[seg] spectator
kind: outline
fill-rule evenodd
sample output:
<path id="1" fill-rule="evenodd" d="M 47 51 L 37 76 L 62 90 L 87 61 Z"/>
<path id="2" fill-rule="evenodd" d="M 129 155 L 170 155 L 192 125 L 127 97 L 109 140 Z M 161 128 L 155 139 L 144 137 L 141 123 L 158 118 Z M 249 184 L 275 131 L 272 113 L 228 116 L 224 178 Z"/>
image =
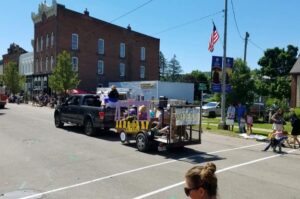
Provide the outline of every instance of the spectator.
<path id="1" fill-rule="evenodd" d="M 248 134 L 252 134 L 253 119 L 253 117 L 251 113 L 247 113 L 246 119 L 247 127 L 247 132 Z"/>
<path id="2" fill-rule="evenodd" d="M 294 112 L 293 111 L 291 118 L 291 122 L 292 128 L 291 135 L 293 136 L 294 142 L 294 148 L 296 148 L 296 141 L 298 144 L 300 149 L 300 142 L 298 138 L 296 137 L 300 135 L 300 120 Z"/>
<path id="3" fill-rule="evenodd" d="M 189 197 L 193 199 L 216 199 L 217 197 L 217 178 L 215 174 L 216 170 L 216 167 L 214 163 L 208 163 L 204 166 L 196 166 L 188 170 L 186 174 L 185 175 L 185 179 L 186 187 L 184 188 L 185 194 Z"/>
<path id="4" fill-rule="evenodd" d="M 243 115 L 240 119 L 239 126 L 239 132 L 242 133 L 246 133 L 245 129 L 246 123 L 245 117 Z"/>
<path id="5" fill-rule="evenodd" d="M 285 128 L 283 126 L 285 123 L 283 116 L 283 112 L 281 108 L 279 108 L 276 112 L 271 118 L 271 120 L 273 123 L 272 130 L 273 128 L 273 134 L 276 131 L 281 131 Z"/>
<path id="6" fill-rule="evenodd" d="M 234 126 L 235 112 L 235 108 L 231 102 L 227 110 L 227 116 L 226 125 L 227 125 L 229 126 L 229 130 L 230 130 L 230 125 L 232 129 L 233 132 Z"/>
<path id="7" fill-rule="evenodd" d="M 119 94 L 116 88 L 117 87 L 113 85 L 111 88 L 111 90 L 108 95 L 109 99 L 109 101 L 113 102 L 117 102 L 119 97 Z"/>
<path id="8" fill-rule="evenodd" d="M 238 124 L 240 127 L 240 121 L 241 117 L 244 117 L 246 113 L 246 109 L 239 101 L 237 108 L 236 106 L 236 110 L 237 116 Z"/>

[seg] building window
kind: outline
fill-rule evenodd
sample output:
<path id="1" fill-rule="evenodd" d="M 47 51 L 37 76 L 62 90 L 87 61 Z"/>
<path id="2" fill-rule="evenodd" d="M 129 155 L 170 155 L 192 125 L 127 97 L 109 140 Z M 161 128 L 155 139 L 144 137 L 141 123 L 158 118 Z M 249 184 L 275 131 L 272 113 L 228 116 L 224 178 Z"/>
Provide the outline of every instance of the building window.
<path id="1" fill-rule="evenodd" d="M 145 66 L 140 66 L 140 78 L 143 79 L 145 78 Z"/>
<path id="2" fill-rule="evenodd" d="M 39 62 L 37 58 L 36 61 L 36 72 L 38 72 Z"/>
<path id="3" fill-rule="evenodd" d="M 73 33 L 72 36 L 72 45 L 71 43 L 72 47 L 71 45 L 72 49 L 73 50 L 78 50 L 78 34 Z"/>
<path id="4" fill-rule="evenodd" d="M 48 70 L 48 57 L 46 57 L 45 66 L 47 72 Z"/>
<path id="5" fill-rule="evenodd" d="M 40 41 L 41 39 L 40 44 L 41 45 L 40 48 L 41 46 L 40 51 L 44 50 L 43 49 L 43 37 L 41 35 Z"/>
<path id="6" fill-rule="evenodd" d="M 102 39 L 98 39 L 98 53 L 100 54 L 104 54 L 104 40 Z"/>
<path id="7" fill-rule="evenodd" d="M 78 71 L 78 58 L 76 57 L 72 57 L 72 70 L 74 71 Z"/>
<path id="8" fill-rule="evenodd" d="M 46 48 L 48 48 L 49 44 L 49 35 L 47 33 L 46 38 Z"/>
<path id="9" fill-rule="evenodd" d="M 39 43 L 37 38 L 36 41 L 36 52 L 39 52 Z"/>
<path id="10" fill-rule="evenodd" d="M 50 63 L 51 71 L 53 69 L 54 61 L 53 56 L 52 55 L 50 59 Z"/>
<path id="11" fill-rule="evenodd" d="M 53 47 L 54 43 L 54 33 L 52 31 L 51 36 L 51 47 Z"/>
<path id="12" fill-rule="evenodd" d="M 120 76 L 123 77 L 125 76 L 125 64 L 124 63 L 120 63 L 119 68 L 120 66 Z"/>
<path id="13" fill-rule="evenodd" d="M 104 61 L 102 60 L 98 60 L 97 71 L 98 74 L 100 75 L 104 74 Z"/>
<path id="14" fill-rule="evenodd" d="M 120 57 L 123 58 L 125 57 L 125 43 L 120 43 Z"/>
<path id="15" fill-rule="evenodd" d="M 145 61 L 145 47 L 141 47 L 141 51 L 140 54 L 141 52 L 140 57 L 141 61 Z"/>
<path id="16" fill-rule="evenodd" d="M 43 65 L 42 61 L 42 57 L 40 60 L 40 72 L 42 72 L 42 63 Z"/>

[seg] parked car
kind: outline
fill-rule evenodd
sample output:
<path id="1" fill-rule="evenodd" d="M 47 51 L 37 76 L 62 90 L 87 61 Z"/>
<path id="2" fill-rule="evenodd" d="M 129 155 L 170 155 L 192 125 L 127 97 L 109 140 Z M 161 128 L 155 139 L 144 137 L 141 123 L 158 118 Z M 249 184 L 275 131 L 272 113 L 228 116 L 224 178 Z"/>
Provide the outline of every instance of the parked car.
<path id="1" fill-rule="evenodd" d="M 84 133 L 91 136 L 97 133 L 96 129 L 108 130 L 115 127 L 115 123 L 114 119 L 115 113 L 115 108 L 108 108 L 101 106 L 100 100 L 98 95 L 88 94 L 79 94 L 77 95 L 73 95 L 68 98 L 66 102 L 62 104 L 57 106 L 54 113 L 54 118 L 55 126 L 59 128 L 63 126 L 65 122 L 66 123 L 70 123 L 85 127 L 84 128 Z"/>
<path id="2" fill-rule="evenodd" d="M 254 120 L 258 120 L 261 117 L 265 117 L 265 104 L 263 103 L 256 102 L 258 103 L 254 103 L 249 107 L 249 111 L 251 115 L 252 115 Z"/>
<path id="3" fill-rule="evenodd" d="M 206 104 L 202 107 L 202 115 L 206 117 L 213 117 L 220 116 L 221 114 L 221 109 L 220 102 L 210 102 Z"/>

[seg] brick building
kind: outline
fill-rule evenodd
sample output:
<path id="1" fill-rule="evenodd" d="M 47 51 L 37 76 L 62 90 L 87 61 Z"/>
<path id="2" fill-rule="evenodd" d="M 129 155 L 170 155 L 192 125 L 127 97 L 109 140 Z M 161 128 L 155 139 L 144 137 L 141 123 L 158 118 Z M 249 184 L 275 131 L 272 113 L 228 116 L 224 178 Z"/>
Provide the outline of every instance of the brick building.
<path id="1" fill-rule="evenodd" d="M 5 71 L 5 69 L 6 65 L 10 62 L 15 62 L 17 65 L 18 68 L 19 66 L 18 67 L 19 62 L 19 58 L 21 54 L 27 53 L 27 51 L 22 48 L 18 45 L 14 43 L 13 43 L 9 45 L 11 46 L 7 49 L 7 54 L 5 54 L 1 57 L 3 57 L 3 71 Z"/>
<path id="2" fill-rule="evenodd" d="M 55 66 L 58 54 L 65 50 L 71 54 L 72 60 L 73 70 L 78 71 L 80 82 L 79 88 L 90 91 L 95 91 L 97 86 L 108 86 L 108 82 L 117 81 L 159 80 L 159 39 L 154 38 L 131 30 L 130 26 L 126 28 L 123 28 L 101 20 L 89 16 L 89 12 L 80 13 L 67 9 L 64 5 L 58 4 L 53 0 L 52 5 L 48 7 L 44 2 L 39 5 L 38 13 L 32 13 L 32 19 L 34 23 L 34 65 L 35 85 L 47 85 L 49 75 Z"/>
<path id="3" fill-rule="evenodd" d="M 293 107 L 300 107 L 300 58 L 299 56 L 296 62 L 292 68 L 290 72 L 291 77 L 292 75 L 291 90 L 291 99 L 290 106 Z"/>

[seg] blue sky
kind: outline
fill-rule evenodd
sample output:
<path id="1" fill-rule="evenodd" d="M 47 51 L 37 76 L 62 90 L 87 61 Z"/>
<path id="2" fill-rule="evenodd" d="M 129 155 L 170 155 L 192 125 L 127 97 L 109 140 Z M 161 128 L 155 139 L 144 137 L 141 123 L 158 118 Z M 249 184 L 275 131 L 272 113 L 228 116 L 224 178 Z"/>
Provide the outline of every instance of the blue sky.
<path id="1" fill-rule="evenodd" d="M 192 70 L 209 71 L 211 66 L 211 59 L 212 55 L 223 56 L 223 51 L 222 47 L 224 27 L 224 15 L 222 12 L 218 14 L 214 14 L 224 9 L 224 0 L 152 0 L 150 3 L 132 13 L 113 22 L 115 24 L 124 27 L 130 24 L 133 30 L 155 37 L 160 39 L 160 49 L 169 61 L 175 53 L 181 65 L 184 72 L 191 72 Z M 227 56 L 236 58 L 238 57 L 243 58 L 244 46 L 244 42 L 239 35 L 235 24 L 231 2 L 233 2 L 236 19 L 241 36 L 244 37 L 247 30 L 250 34 L 250 40 L 256 44 L 256 46 L 249 42 L 247 52 L 247 62 L 251 69 L 258 68 L 257 62 L 263 54 L 264 49 L 277 47 L 284 48 L 289 44 L 300 47 L 300 28 L 299 24 L 300 18 L 300 0 L 253 0 L 249 1 L 235 0 L 228 0 L 228 26 L 227 49 Z M 31 12 L 37 12 L 40 0 L 5 0 L 1 1 L 0 24 L 0 55 L 5 54 L 10 43 L 15 42 L 28 51 L 32 51 L 31 40 L 33 37 L 33 23 L 31 19 Z M 108 22 L 148 1 L 149 0 L 58 0 L 58 3 L 63 4 L 68 8 L 82 13 L 86 7 L 92 16 Z M 209 38 L 212 31 L 212 19 L 215 23 L 221 37 L 215 46 L 215 50 L 212 54 L 207 50 Z M 180 27 L 163 32 L 162 31 L 179 25 Z M 52 0 L 47 0 L 47 4 L 51 4 Z M 184 26 L 180 25 L 188 22 L 192 22 Z M 212 16 L 199 20 L 201 18 L 209 15 Z"/>

